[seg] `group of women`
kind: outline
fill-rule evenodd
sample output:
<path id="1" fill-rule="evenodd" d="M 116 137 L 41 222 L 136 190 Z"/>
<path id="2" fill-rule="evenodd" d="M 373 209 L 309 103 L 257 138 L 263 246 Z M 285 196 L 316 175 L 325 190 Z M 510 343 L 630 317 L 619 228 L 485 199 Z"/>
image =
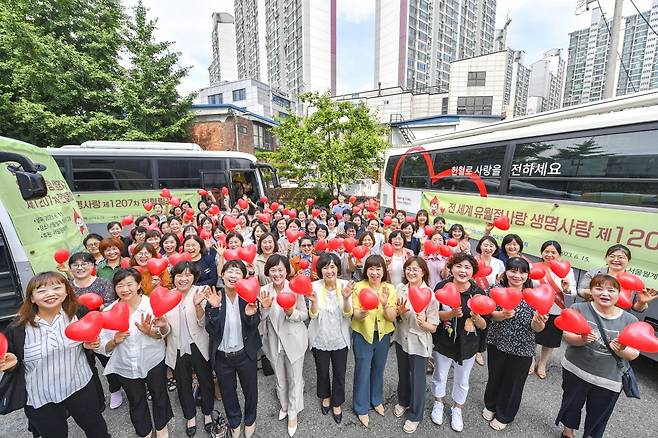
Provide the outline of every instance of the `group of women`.
<path id="1" fill-rule="evenodd" d="M 0 361 L 0 371 L 20 375 L 26 395 L 23 408 L 35 437 L 66 437 L 68 414 L 89 437 L 110 436 L 101 414 L 106 404 L 95 361 L 100 361 L 109 386 L 109 409 L 116 409 L 127 399 L 132 424 L 138 437 L 168 437 L 168 424 L 173 416 L 169 392 L 175 390 L 186 421 L 186 436 L 197 434 L 196 406 L 200 404 L 204 430 L 211 432 L 216 381 L 232 437 L 252 437 L 256 428 L 258 393 L 257 365 L 263 353 L 272 366 L 280 408 L 278 420 L 286 420 L 289 436 L 295 435 L 304 406 L 304 358 L 310 349 L 315 365 L 319 410 L 341 424 L 345 399 L 348 354 L 351 349 L 355 363 L 351 407 L 363 426 L 370 427 L 370 411 L 386 416 L 383 373 L 393 345 L 397 362 L 397 402 L 392 408 L 393 416 L 403 418 L 402 431 L 413 434 L 425 415 L 427 373 L 431 371 L 432 423 L 443 425 L 449 373 L 453 370 L 449 427 L 462 432 L 471 371 L 476 362 L 489 368 L 481 415 L 493 430 L 502 430 L 513 422 L 521 403 L 525 381 L 530 373 L 546 379 L 551 352 L 565 340 L 568 346 L 562 362 L 564 395 L 556 424 L 563 424 L 562 436 L 571 438 L 580 425 L 580 409 L 586 404 L 585 437 L 601 438 L 621 388 L 621 371 L 639 352 L 618 342 L 615 336 L 636 318 L 615 306 L 621 290 L 615 276 L 629 267 L 631 252 L 622 245 L 613 245 L 605 255 L 606 267 L 586 273 L 577 287 L 573 270 L 562 279 L 549 270 L 542 280 L 530 280 L 530 262 L 523 253 L 524 241 L 516 234 L 505 235 L 499 243 L 491 234 L 492 224 L 486 224 L 484 236 L 473 246 L 463 226 L 454 223 L 448 230 L 442 217 L 431 219 L 422 209 L 411 222 L 405 212 L 385 211 L 381 221 L 374 213 L 365 218 L 343 200 L 314 212 L 269 210 L 270 205 L 250 202 L 248 208 L 228 207 L 219 215 L 211 215 L 212 199 L 199 201 L 195 218 L 183 217 L 185 204 L 168 216 L 160 205 L 152 215 L 138 218 L 127 237 L 120 222 L 107 224 L 108 236 L 89 234 L 83 241 L 86 251 L 73 254 L 57 271 L 38 274 L 30 282 L 17 320 L 7 329 L 8 353 Z M 546 316 L 538 313 L 523 301 L 513 310 L 497 307 L 489 316 L 470 311 L 469 300 L 498 286 L 520 290 L 542 284 L 554 290 L 556 301 Z M 77 295 L 94 292 L 103 298 L 102 312 L 128 312 L 130 325 L 126 331 L 103 329 L 95 342 L 82 343 L 69 340 L 64 333 L 66 326 L 82 317 L 88 309 L 78 304 Z M 587 337 L 559 331 L 553 321 L 568 304 L 567 296 L 580 298 L 574 306 L 585 315 L 594 330 Z M 411 304 L 410 291 L 428 288 L 435 291 L 457 289 L 461 302 L 456 308 L 441 304 L 432 293 L 428 306 L 417 312 Z M 155 288 L 166 288 L 183 295 L 179 304 L 161 317 L 155 317 L 148 297 Z M 261 286 L 256 300 L 247 302 L 239 294 L 237 284 L 251 277 Z M 560 258 L 563 249 L 557 241 L 542 244 L 540 266 Z M 327 239 L 355 239 L 365 250 L 357 259 L 344 245 L 327 249 Z M 444 244 L 450 238 L 456 242 L 449 256 L 421 251 L 426 240 Z M 312 289 L 305 295 L 292 293 L 290 281 L 299 274 L 312 277 Z M 657 295 L 652 289 L 636 292 L 633 308 L 643 312 Z M 151 273 L 148 260 L 165 257 L 171 265 L 156 276 Z M 368 310 L 361 295 L 376 296 L 375 307 Z M 254 245 L 256 256 L 234 257 Z M 244 409 L 238 400 L 238 379 L 244 398 Z M 605 333 L 610 340 L 608 349 L 598 333 Z M 537 344 L 541 351 L 535 367 Z M 477 271 L 492 268 L 486 276 Z"/>

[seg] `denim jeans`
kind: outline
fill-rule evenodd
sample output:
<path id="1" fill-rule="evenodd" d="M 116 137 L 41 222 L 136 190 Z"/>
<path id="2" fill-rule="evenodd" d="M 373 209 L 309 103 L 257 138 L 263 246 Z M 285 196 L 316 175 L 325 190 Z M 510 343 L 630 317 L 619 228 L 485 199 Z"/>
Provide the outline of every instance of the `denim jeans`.
<path id="1" fill-rule="evenodd" d="M 355 360 L 355 367 L 353 389 L 353 406 L 354 412 L 358 415 L 366 415 L 371 407 L 379 405 L 383 403 L 383 378 L 386 361 L 390 344 L 390 333 L 379 339 L 376 333 L 372 344 L 369 344 L 360 333 L 353 331 L 353 349 Z"/>

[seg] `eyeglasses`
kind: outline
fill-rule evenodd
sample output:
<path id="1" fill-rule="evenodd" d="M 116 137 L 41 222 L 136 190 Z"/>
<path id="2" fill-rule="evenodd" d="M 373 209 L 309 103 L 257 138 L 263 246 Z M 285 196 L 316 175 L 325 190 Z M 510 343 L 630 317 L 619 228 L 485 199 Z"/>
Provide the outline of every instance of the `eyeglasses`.
<path id="1" fill-rule="evenodd" d="M 83 263 L 71 265 L 71 268 L 74 269 L 85 269 L 89 267 L 90 265 L 90 263 L 86 262 Z"/>
<path id="2" fill-rule="evenodd" d="M 620 261 L 627 260 L 627 256 L 625 255 L 610 255 L 606 258 L 608 258 L 612 260 L 618 260 Z"/>
<path id="3" fill-rule="evenodd" d="M 300 247 L 312 247 L 312 245 L 310 244 L 304 244 L 300 245 Z"/>

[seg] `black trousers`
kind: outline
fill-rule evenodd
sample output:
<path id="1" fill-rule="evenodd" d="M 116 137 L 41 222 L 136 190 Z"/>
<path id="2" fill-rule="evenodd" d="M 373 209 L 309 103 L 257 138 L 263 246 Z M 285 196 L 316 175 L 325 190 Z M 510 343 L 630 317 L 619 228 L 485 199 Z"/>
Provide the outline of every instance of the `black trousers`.
<path id="1" fill-rule="evenodd" d="M 533 357 L 519 356 L 502 352 L 493 345 L 489 344 L 487 349 L 488 359 L 487 365 L 488 369 L 488 379 L 484 395 L 485 407 L 490 411 L 495 412 L 495 417 L 499 422 L 507 424 L 513 421 L 519 409 L 522 398 L 524 387 Z"/>
<path id="2" fill-rule="evenodd" d="M 232 429 L 238 428 L 242 421 L 242 414 L 237 393 L 237 379 L 239 378 L 245 399 L 244 426 L 250 426 L 254 424 L 256 419 L 258 394 L 257 379 L 257 360 L 251 360 L 243 349 L 239 354 L 227 355 L 220 351 L 215 351 L 215 372 L 220 385 L 220 389 L 229 427 Z"/>
<path id="3" fill-rule="evenodd" d="M 345 402 L 345 380 L 348 351 L 348 347 L 342 349 L 331 351 L 320 350 L 313 348 L 312 353 L 315 361 L 317 380 L 317 396 L 321 399 L 330 398 L 330 403 L 332 407 L 339 407 Z M 333 375 L 330 381 L 330 365 Z"/>
<path id="4" fill-rule="evenodd" d="M 192 373 L 196 373 L 198 383 L 202 402 L 202 413 L 205 415 L 210 415 L 213 409 L 214 403 L 214 385 L 212 375 L 212 370 L 209 361 L 206 361 L 196 344 L 191 344 L 191 354 L 186 354 L 180 357 L 180 350 L 177 354 L 176 364 L 173 373 L 176 380 L 176 385 L 179 399 L 185 419 L 188 420 L 196 417 L 196 407 L 192 387 Z"/>
<path id="5" fill-rule="evenodd" d="M 118 391 L 122 388 L 121 387 L 118 376 L 115 374 L 111 374 L 106 376 L 105 376 L 108 383 L 108 387 L 111 394 Z M 110 357 L 100 354 L 95 354 L 96 357 L 103 366 L 104 368 L 106 367 Z"/>
<path id="6" fill-rule="evenodd" d="M 162 430 L 173 416 L 173 413 L 168 395 L 166 384 L 166 368 L 163 360 L 148 372 L 146 378 L 129 379 L 122 376 L 118 376 L 121 386 L 126 394 L 129 402 L 129 409 L 131 421 L 138 436 L 144 437 L 151 433 L 153 428 L 153 424 L 148 404 L 146 393 L 146 385 L 152 397 L 153 418 L 156 430 Z"/>
<path id="7" fill-rule="evenodd" d="M 427 382 L 426 381 L 426 374 L 428 358 L 416 355 L 410 355 L 405 352 L 400 345 L 396 341 L 395 345 L 398 368 L 398 383 L 397 388 L 398 398 L 398 402 L 401 406 L 410 408 L 407 411 L 406 416 L 409 421 L 418 422 L 422 420 L 425 406 Z"/>
<path id="8" fill-rule="evenodd" d="M 560 409 L 555 424 L 561 423 L 567 427 L 578 431 L 581 420 L 581 412 L 584 405 L 586 409 L 586 416 L 583 437 L 602 438 L 604 432 L 620 394 L 585 381 L 563 368 L 563 381 L 562 385 L 563 395 Z"/>
<path id="9" fill-rule="evenodd" d="M 85 432 L 86 436 L 92 438 L 97 437 L 101 438 L 109 437 L 107 426 L 98 403 L 99 399 L 93 378 L 89 383 L 60 403 L 49 403 L 36 409 L 27 405 L 23 408 L 32 428 L 36 430 L 43 438 L 60 438 L 68 436 L 68 425 L 67 421 L 68 415 L 72 416 L 78 426 Z"/>

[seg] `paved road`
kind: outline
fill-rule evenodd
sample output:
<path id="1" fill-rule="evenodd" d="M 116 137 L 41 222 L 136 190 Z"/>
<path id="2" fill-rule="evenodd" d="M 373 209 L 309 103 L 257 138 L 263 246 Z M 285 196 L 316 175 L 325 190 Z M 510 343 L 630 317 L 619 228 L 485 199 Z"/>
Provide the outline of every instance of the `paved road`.
<path id="1" fill-rule="evenodd" d="M 471 388 L 464 413 L 465 428 L 462 436 L 475 437 L 559 437 L 559 430 L 553 423 L 560 404 L 561 390 L 561 380 L 559 362 L 560 353 L 555 354 L 545 382 L 533 377 L 527 381 L 521 409 L 515 422 L 504 431 L 494 432 L 480 416 L 483 405 L 482 399 L 486 380 L 486 367 L 475 366 L 471 379 Z M 386 367 L 384 392 L 385 396 L 386 417 L 382 418 L 372 411 L 370 428 L 365 430 L 350 411 L 353 359 L 351 355 L 348 363 L 347 392 L 343 423 L 337 426 L 330 415 L 322 416 L 319 409 L 319 403 L 315 395 L 315 369 L 311 354 L 307 355 L 305 366 L 305 399 L 306 407 L 299 417 L 298 437 L 379 437 L 407 436 L 401 430 L 404 420 L 393 417 L 392 409 L 396 401 L 397 368 L 394 350 L 391 349 Z M 628 399 L 622 394 L 608 427 L 606 437 L 655 437 L 658 430 L 658 364 L 640 357 L 634 364 L 642 393 L 642 400 Z M 287 437 L 286 421 L 276 421 L 279 408 L 275 393 L 273 376 L 267 377 L 258 372 L 259 399 L 256 437 Z M 127 402 L 117 410 L 106 409 L 104 415 L 114 438 L 135 437 L 134 431 L 129 419 Z M 414 435 L 420 437 L 455 437 L 460 435 L 451 430 L 447 422 L 441 427 L 434 425 L 429 418 L 431 407 L 431 396 L 428 390 L 428 401 L 425 418 Z M 4 417 L 0 425 L 0 437 L 28 437 L 25 418 L 21 410 Z M 175 393 L 170 394 L 175 415 L 169 427 L 171 437 L 185 437 L 185 423 Z M 82 433 L 70 419 L 70 437 L 83 437 Z M 196 434 L 200 437 L 207 436 L 201 428 Z M 197 421 L 200 425 L 203 420 L 199 411 Z M 221 402 L 216 402 L 216 406 L 223 413 Z"/>

